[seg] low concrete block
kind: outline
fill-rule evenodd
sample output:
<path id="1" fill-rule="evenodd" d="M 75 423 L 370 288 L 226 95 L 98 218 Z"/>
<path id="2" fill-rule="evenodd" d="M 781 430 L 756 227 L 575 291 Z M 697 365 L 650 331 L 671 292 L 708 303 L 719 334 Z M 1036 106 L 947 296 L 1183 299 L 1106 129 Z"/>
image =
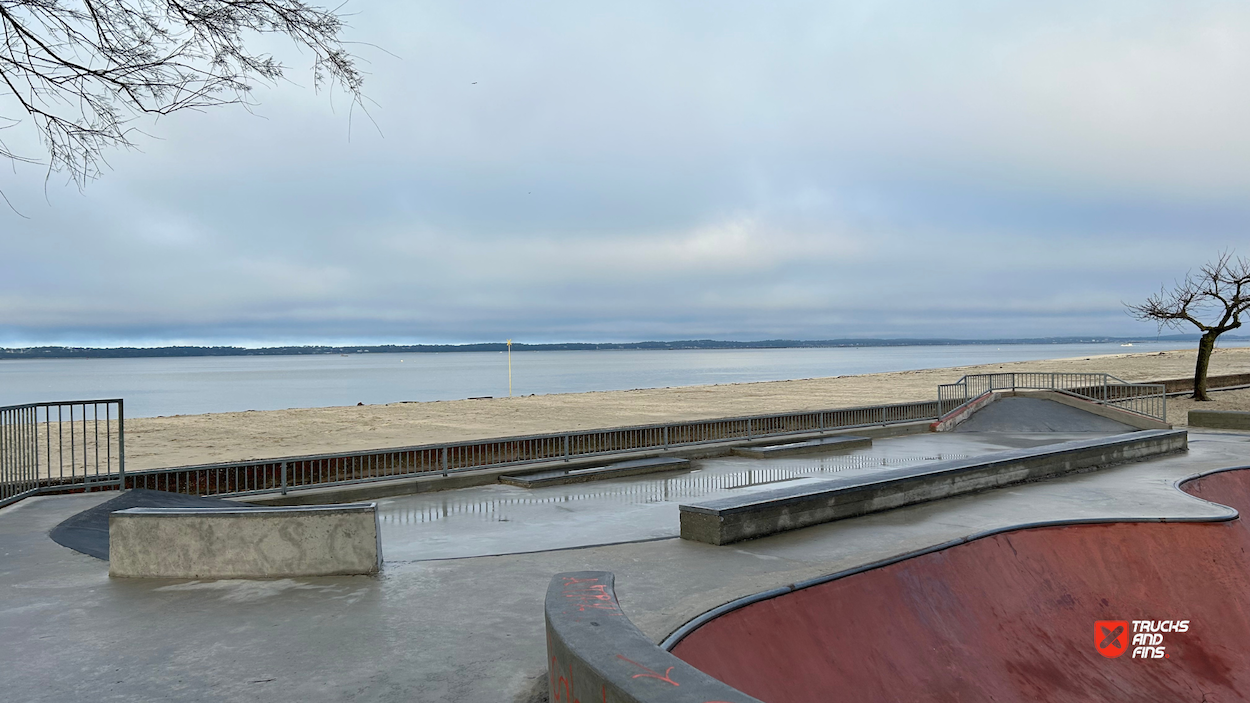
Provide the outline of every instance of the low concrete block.
<path id="1" fill-rule="evenodd" d="M 778 489 L 741 496 L 680 505 L 680 532 L 684 539 L 720 545 L 979 490 L 1058 476 L 1187 449 L 1187 433 L 1183 430 L 1148 430 L 1101 438 L 1073 441 L 1029 449 L 1007 451 L 971 458 L 882 471 L 869 476 L 840 478 L 799 487 Z"/>
<path id="2" fill-rule="evenodd" d="M 607 572 L 574 572 L 557 574 L 550 583 L 545 602 L 545 613 L 550 701 L 568 702 L 651 703 L 697 703 L 708 702 L 761 703 L 755 699 L 713 678 L 659 647 L 634 626 L 623 613 L 615 595 L 613 574 Z"/>
<path id="3" fill-rule="evenodd" d="M 851 435 L 843 435 L 802 441 L 773 444 L 761 446 L 738 447 L 731 450 L 734 455 L 752 458 L 769 458 L 801 454 L 822 453 L 856 449 L 871 446 L 872 442 L 871 438 Z"/>
<path id="4" fill-rule="evenodd" d="M 1250 412 L 1235 411 L 1189 410 L 1188 415 L 1188 426 L 1218 429 L 1250 430 Z"/>
<path id="5" fill-rule="evenodd" d="M 259 508 L 133 508 L 114 512 L 109 515 L 109 554 L 110 576 L 166 578 L 269 578 L 301 576 L 373 574 L 381 568 L 382 556 L 375 503 L 362 504 Z"/>
<path id="6" fill-rule="evenodd" d="M 596 466 L 573 469 L 551 471 L 521 475 L 505 475 L 499 477 L 499 482 L 527 488 L 594 481 L 645 474 L 688 469 L 691 463 L 688 459 L 673 457 L 661 457 L 619 462 L 603 466 Z"/>

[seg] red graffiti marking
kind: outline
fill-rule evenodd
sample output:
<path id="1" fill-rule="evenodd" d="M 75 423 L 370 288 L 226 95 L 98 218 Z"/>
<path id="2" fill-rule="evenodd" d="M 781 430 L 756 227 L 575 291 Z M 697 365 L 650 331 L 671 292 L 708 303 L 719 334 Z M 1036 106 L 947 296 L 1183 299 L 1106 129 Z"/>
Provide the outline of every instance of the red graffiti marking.
<path id="1" fill-rule="evenodd" d="M 675 667 L 670 666 L 663 675 L 645 666 L 618 654 L 618 658 L 644 670 L 645 673 L 636 674 L 630 677 L 634 679 L 641 678 L 653 678 L 670 684 L 677 688 L 680 684 L 671 679 L 669 676 Z"/>
<path id="2" fill-rule="evenodd" d="M 607 585 L 599 583 L 597 578 L 587 579 L 580 579 L 573 577 L 565 577 L 562 592 L 564 597 L 573 601 L 572 606 L 580 612 L 584 612 L 588 610 L 598 610 L 609 611 L 605 614 L 615 615 L 620 614 L 619 608 L 612 594 L 607 591 Z"/>
<path id="3" fill-rule="evenodd" d="M 572 668 L 571 663 L 568 668 L 568 679 L 562 673 L 556 680 L 555 672 L 561 669 L 557 659 L 553 654 L 551 658 L 551 665 L 549 669 L 549 674 L 552 678 L 551 690 L 554 694 L 553 701 L 565 701 L 569 703 L 580 703 L 580 699 L 574 698 L 573 693 Z M 601 684 L 602 703 L 607 703 L 606 684 Z"/>
<path id="4" fill-rule="evenodd" d="M 553 701 L 565 701 L 568 703 L 580 703 L 580 700 L 573 697 L 572 667 L 570 662 L 568 669 L 568 679 L 561 673 L 552 689 L 554 696 Z M 553 672 L 560 669 L 558 662 L 555 656 L 551 656 L 551 660 Z"/>

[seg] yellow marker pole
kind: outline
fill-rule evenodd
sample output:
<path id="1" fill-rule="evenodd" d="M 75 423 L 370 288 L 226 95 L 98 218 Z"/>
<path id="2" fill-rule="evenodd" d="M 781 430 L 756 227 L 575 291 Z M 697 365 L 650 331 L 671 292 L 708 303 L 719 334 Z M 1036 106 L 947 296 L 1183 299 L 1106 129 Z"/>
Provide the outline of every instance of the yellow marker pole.
<path id="1" fill-rule="evenodd" d="M 509 397 L 512 397 L 512 376 L 511 351 L 512 339 L 507 339 L 508 359 L 508 370 L 509 392 Z"/>

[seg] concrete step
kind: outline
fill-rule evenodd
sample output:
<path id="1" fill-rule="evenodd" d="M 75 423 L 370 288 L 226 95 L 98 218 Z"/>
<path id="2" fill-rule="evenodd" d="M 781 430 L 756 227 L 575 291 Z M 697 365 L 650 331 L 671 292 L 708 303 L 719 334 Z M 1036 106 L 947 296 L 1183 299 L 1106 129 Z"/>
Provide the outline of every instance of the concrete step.
<path id="1" fill-rule="evenodd" d="M 823 453 L 855 449 L 872 446 L 872 438 L 850 435 L 827 437 L 803 441 L 733 448 L 732 453 L 737 456 L 760 459 L 811 453 Z"/>
<path id="2" fill-rule="evenodd" d="M 522 475 L 504 475 L 499 477 L 499 482 L 526 488 L 594 481 L 644 474 L 689 469 L 691 463 L 688 459 L 671 457 L 661 457 L 619 462 L 606 465 L 564 470 L 558 470 Z"/>

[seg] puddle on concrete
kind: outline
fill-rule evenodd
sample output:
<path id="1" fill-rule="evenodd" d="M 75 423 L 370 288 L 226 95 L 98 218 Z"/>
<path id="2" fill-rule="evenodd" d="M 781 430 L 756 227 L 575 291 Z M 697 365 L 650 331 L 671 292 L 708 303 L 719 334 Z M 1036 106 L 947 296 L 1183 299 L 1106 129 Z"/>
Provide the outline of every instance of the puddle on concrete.
<path id="1" fill-rule="evenodd" d="M 695 461 L 694 469 L 593 482 L 529 489 L 499 484 L 446 492 L 389 498 L 379 501 L 384 557 L 389 562 L 519 553 L 678 536 L 678 505 L 695 499 L 733 495 L 824 480 L 848 472 L 868 472 L 978 455 L 1026 445 L 1031 446 L 1076 438 L 1065 434 L 1041 435 L 991 435 L 940 433 L 877 440 L 874 446 L 844 453 L 760 460 L 732 457 Z"/>

